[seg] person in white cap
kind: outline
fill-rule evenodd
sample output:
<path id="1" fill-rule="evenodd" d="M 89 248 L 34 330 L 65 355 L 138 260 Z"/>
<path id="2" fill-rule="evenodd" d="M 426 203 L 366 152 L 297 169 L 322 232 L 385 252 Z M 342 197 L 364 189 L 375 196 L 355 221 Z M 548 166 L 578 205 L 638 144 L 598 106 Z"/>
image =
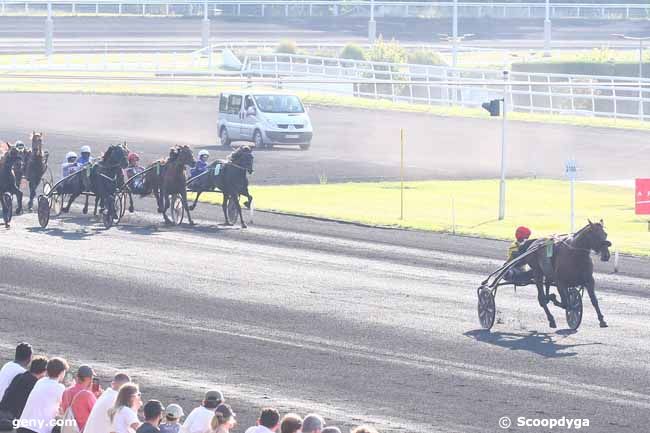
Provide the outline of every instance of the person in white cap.
<path id="1" fill-rule="evenodd" d="M 91 149 L 89 146 L 85 145 L 81 147 L 80 152 L 81 156 L 79 157 L 78 164 L 82 166 L 93 162 L 93 158 L 91 156 Z"/>
<path id="2" fill-rule="evenodd" d="M 160 429 L 161 433 L 179 433 L 180 427 L 180 420 L 184 415 L 183 409 L 180 405 L 176 404 L 171 404 L 166 407 L 165 413 L 165 423 L 160 425 Z"/>
<path id="3" fill-rule="evenodd" d="M 222 403 L 224 402 L 223 394 L 217 390 L 211 390 L 206 393 L 202 405 L 194 409 L 187 417 L 180 430 L 181 433 L 204 433 L 210 430 L 212 418 L 213 418 L 215 409 Z"/>
<path id="4" fill-rule="evenodd" d="M 196 162 L 195 167 L 191 169 L 190 174 L 191 177 L 197 176 L 207 170 L 209 156 L 209 152 L 205 149 L 201 149 L 198 154 L 198 159 Z"/>
<path id="5" fill-rule="evenodd" d="M 62 172 L 62 177 L 66 177 L 77 171 L 79 167 L 77 160 L 77 154 L 71 151 L 66 154 L 65 162 L 61 164 Z"/>

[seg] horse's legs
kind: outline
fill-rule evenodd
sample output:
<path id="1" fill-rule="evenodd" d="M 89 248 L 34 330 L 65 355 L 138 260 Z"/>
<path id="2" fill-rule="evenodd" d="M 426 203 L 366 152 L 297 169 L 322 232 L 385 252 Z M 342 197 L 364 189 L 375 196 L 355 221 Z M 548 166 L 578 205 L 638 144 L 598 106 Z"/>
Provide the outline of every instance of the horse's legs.
<path id="1" fill-rule="evenodd" d="M 196 194 L 196 196 L 193 203 L 190 207 L 189 209 L 192 210 L 194 210 L 197 204 L 199 198 L 203 191 L 197 191 Z"/>
<path id="2" fill-rule="evenodd" d="M 85 196 L 85 204 L 82 211 L 83 214 L 87 214 L 89 205 L 89 197 L 87 193 Z"/>
<path id="3" fill-rule="evenodd" d="M 128 209 L 130 213 L 133 213 L 134 211 L 134 205 L 131 191 L 129 190 L 127 190 L 127 192 L 129 199 L 129 209 Z"/>
<path id="4" fill-rule="evenodd" d="M 604 319 L 604 318 L 600 310 L 598 301 L 595 292 L 595 282 L 592 276 L 587 282 L 585 286 L 590 298 L 592 304 L 597 314 L 598 319 L 601 327 L 603 328 L 608 326 Z"/>
<path id="5" fill-rule="evenodd" d="M 543 275 L 540 273 L 535 273 L 535 282 L 537 287 L 538 293 L 538 300 L 539 304 L 543 309 L 547 317 L 547 319 L 551 328 L 556 328 L 556 324 L 553 316 L 549 310 L 547 305 L 549 300 L 545 294 L 545 290 L 542 281 Z"/>
<path id="6" fill-rule="evenodd" d="M 98 204 L 101 204 L 101 208 L 102 210 L 105 206 L 104 205 L 103 197 L 97 196 L 96 194 L 94 202 L 94 208 L 93 215 L 96 216 L 97 216 Z"/>
<path id="7" fill-rule="evenodd" d="M 240 220 L 241 228 L 247 228 L 247 226 L 245 223 L 243 219 L 242 210 L 238 199 L 235 200 Z"/>
<path id="8" fill-rule="evenodd" d="M 63 207 L 61 210 L 62 213 L 66 213 L 69 212 L 71 205 L 74 201 L 80 194 L 81 193 L 76 191 L 70 195 L 70 198 L 67 207 Z"/>
<path id="9" fill-rule="evenodd" d="M 163 216 L 166 224 L 170 224 L 173 222 L 167 217 L 166 212 L 170 206 L 170 196 L 164 190 L 160 190 L 160 192 L 161 198 L 163 202 L 162 211 Z"/>
<path id="10" fill-rule="evenodd" d="M 191 217 L 190 211 L 187 200 L 187 193 L 186 191 L 182 191 L 180 195 L 181 197 L 182 204 L 187 214 L 189 223 L 190 225 L 194 225 L 194 223 Z"/>
<path id="11" fill-rule="evenodd" d="M 250 194 L 248 190 L 248 182 L 246 179 L 246 182 L 242 191 L 241 194 L 248 198 L 246 202 L 244 202 L 244 206 L 248 209 L 250 209 L 251 204 L 253 200 L 253 198 Z"/>
<path id="12" fill-rule="evenodd" d="M 22 202 L 23 194 L 19 187 L 15 187 L 12 192 L 16 197 L 17 202 L 16 215 L 18 215 L 22 214 L 23 209 Z"/>
<path id="13" fill-rule="evenodd" d="M 229 226 L 233 224 L 230 222 L 228 217 L 227 208 L 229 197 L 226 193 L 223 193 L 222 205 L 222 209 L 224 214 L 225 221 L 225 225 Z"/>
<path id="14" fill-rule="evenodd" d="M 157 204 L 158 210 L 157 208 L 158 213 L 163 213 L 163 199 L 161 191 L 159 187 L 154 185 L 153 192 L 156 198 Z"/>
<path id="15" fill-rule="evenodd" d="M 36 187 L 37 189 L 39 182 L 40 184 L 40 179 L 38 183 L 37 183 L 30 181 L 29 182 L 29 187 L 30 193 L 28 205 L 28 209 L 32 211 L 33 206 L 33 202 L 36 195 Z"/>

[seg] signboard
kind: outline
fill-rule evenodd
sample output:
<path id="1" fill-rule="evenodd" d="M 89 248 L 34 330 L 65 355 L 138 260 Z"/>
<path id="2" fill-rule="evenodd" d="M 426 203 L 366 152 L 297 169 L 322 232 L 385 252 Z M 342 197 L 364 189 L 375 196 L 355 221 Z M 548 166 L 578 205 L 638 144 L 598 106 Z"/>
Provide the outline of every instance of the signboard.
<path id="1" fill-rule="evenodd" d="M 638 215 L 646 215 L 650 214 L 650 179 L 636 179 L 635 198 L 635 213 Z"/>
<path id="2" fill-rule="evenodd" d="M 565 162 L 565 173 L 568 178 L 569 176 L 569 179 L 574 180 L 576 176 L 577 168 L 576 162 L 574 159 L 570 159 Z"/>

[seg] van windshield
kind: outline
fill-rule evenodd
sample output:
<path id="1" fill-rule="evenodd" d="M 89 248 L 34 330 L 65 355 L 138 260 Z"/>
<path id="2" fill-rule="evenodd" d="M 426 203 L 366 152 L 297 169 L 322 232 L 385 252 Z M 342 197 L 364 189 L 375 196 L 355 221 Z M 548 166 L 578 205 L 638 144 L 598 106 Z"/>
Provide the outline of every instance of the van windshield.
<path id="1" fill-rule="evenodd" d="M 268 113 L 304 113 L 304 108 L 299 98 L 291 95 L 254 95 L 255 102 L 260 111 Z"/>

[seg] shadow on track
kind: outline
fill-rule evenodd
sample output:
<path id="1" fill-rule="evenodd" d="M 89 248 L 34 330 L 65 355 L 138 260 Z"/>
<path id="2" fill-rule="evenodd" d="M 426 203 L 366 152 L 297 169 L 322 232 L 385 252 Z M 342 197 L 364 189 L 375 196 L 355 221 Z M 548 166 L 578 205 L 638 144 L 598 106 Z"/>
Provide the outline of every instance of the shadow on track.
<path id="1" fill-rule="evenodd" d="M 560 358 L 576 356 L 578 353 L 574 351 L 567 352 L 565 351 L 580 346 L 599 345 L 603 343 L 562 344 L 558 344 L 555 340 L 553 336 L 560 335 L 568 336 L 567 332 L 548 333 L 535 331 L 530 331 L 526 333 L 498 332 L 491 332 L 480 329 L 469 331 L 463 334 L 480 342 L 487 343 L 512 350 L 525 351 L 531 352 L 547 358 Z"/>
<path id="2" fill-rule="evenodd" d="M 27 230 L 33 233 L 45 234 L 51 236 L 59 237 L 66 240 L 85 240 L 89 238 L 95 234 L 97 230 L 87 230 L 83 229 L 79 230 L 67 230 L 56 228 L 50 228 L 44 229 L 40 227 L 28 227 Z"/>

